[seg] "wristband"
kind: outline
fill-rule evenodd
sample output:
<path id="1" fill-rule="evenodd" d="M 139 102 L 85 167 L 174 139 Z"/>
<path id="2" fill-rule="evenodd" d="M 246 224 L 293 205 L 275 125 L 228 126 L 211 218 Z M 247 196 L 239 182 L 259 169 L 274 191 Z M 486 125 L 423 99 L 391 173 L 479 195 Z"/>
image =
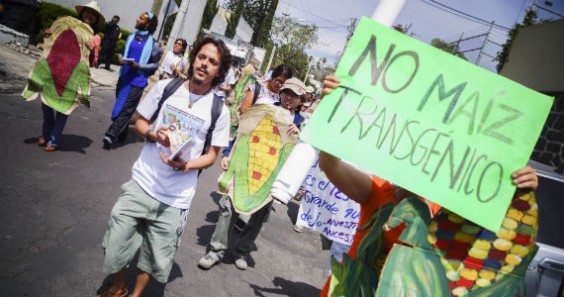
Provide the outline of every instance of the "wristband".
<path id="1" fill-rule="evenodd" d="M 147 130 L 144 135 L 145 137 L 146 142 L 151 143 L 155 143 L 155 140 L 151 139 L 151 138 L 150 134 L 152 130 L 150 128 L 148 129 Z"/>
<path id="2" fill-rule="evenodd" d="M 181 171 L 186 172 L 190 169 L 189 165 L 188 164 L 188 160 L 183 167 L 182 166 Z"/>

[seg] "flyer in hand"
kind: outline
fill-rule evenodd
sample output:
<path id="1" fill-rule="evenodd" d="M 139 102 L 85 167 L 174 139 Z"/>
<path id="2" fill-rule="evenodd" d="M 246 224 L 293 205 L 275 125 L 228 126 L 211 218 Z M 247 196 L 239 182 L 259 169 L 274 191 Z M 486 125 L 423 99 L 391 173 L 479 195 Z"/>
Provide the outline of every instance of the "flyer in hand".
<path id="1" fill-rule="evenodd" d="M 191 145 L 191 141 L 198 132 L 200 126 L 196 124 L 192 116 L 186 112 L 173 106 L 167 105 L 165 109 L 163 120 L 163 124 L 168 126 L 167 134 L 170 142 L 170 148 L 171 152 L 169 159 L 173 159 L 181 153 L 187 146 Z"/>

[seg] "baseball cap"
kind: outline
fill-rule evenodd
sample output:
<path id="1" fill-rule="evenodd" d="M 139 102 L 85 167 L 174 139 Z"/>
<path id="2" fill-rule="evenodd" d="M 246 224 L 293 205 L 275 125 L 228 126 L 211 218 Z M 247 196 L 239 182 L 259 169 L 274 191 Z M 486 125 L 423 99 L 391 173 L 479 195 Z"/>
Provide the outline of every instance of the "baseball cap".
<path id="1" fill-rule="evenodd" d="M 299 79 L 294 77 L 294 78 L 287 79 L 280 89 L 280 93 L 281 92 L 285 89 L 289 89 L 299 96 L 305 95 L 306 91 L 306 87 L 304 83 L 300 80 Z"/>

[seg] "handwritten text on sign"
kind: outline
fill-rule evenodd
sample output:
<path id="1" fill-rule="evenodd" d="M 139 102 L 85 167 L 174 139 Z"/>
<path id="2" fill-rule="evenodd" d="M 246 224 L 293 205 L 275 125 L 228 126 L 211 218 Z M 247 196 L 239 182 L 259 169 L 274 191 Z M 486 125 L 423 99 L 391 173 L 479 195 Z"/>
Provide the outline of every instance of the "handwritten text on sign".
<path id="1" fill-rule="evenodd" d="M 526 164 L 552 104 L 552 99 L 502 77 L 376 23 L 363 17 L 338 66 L 336 74 L 341 80 L 340 86 L 324 98 L 300 137 L 320 149 L 350 161 L 377 175 L 439 204 L 489 229 L 498 230 L 515 189 L 511 182 L 511 174 Z"/>
<path id="2" fill-rule="evenodd" d="M 360 205 L 338 190 L 327 178 L 318 166 L 317 160 L 310 170 L 303 184 L 305 191 L 300 207 L 296 224 L 299 226 L 304 226 L 319 232 L 329 239 L 344 244 L 350 245 L 356 231 L 360 214 Z"/>

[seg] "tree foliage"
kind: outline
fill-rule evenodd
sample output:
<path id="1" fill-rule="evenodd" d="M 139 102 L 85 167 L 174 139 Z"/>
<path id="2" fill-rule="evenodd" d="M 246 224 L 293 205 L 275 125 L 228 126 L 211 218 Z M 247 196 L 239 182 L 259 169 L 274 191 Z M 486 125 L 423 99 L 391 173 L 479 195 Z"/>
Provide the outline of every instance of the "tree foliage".
<path id="1" fill-rule="evenodd" d="M 207 0 L 206 6 L 205 7 L 203 16 L 201 24 L 200 31 L 202 31 L 202 29 L 209 29 L 211 26 L 214 18 L 218 10 L 218 1 L 216 0 Z"/>
<path id="2" fill-rule="evenodd" d="M 518 34 L 520 29 L 528 27 L 533 25 L 537 23 L 536 19 L 537 15 L 536 11 L 531 7 L 527 11 L 524 17 L 522 24 L 516 23 L 509 32 L 508 35 L 509 36 L 506 42 L 502 47 L 502 50 L 498 54 L 496 58 L 498 62 L 496 67 L 498 72 L 500 72 L 505 64 L 508 60 L 508 56 L 511 49 L 511 46 L 514 39 Z"/>
<path id="3" fill-rule="evenodd" d="M 228 21 L 227 28 L 225 34 L 225 36 L 231 39 L 235 38 L 236 30 L 245 7 L 245 1 L 243 0 L 239 0 L 235 2 L 235 8 L 233 9 Z"/>
<path id="4" fill-rule="evenodd" d="M 308 66 L 311 61 L 311 57 L 305 52 L 305 48 L 310 48 L 317 44 L 318 39 L 317 28 L 314 24 L 308 25 L 299 23 L 297 20 L 286 17 L 276 18 L 271 33 L 273 44 L 277 47 L 273 64 L 272 66 L 283 64 L 289 65 L 295 69 L 297 78 L 303 79 L 306 73 Z"/>
<path id="5" fill-rule="evenodd" d="M 465 60 L 467 60 L 467 59 L 463 53 L 459 51 L 458 45 L 457 44 L 449 43 L 445 41 L 438 38 L 436 38 L 431 41 L 431 45 L 442 50 L 452 54 L 461 58 Z"/>
<path id="6" fill-rule="evenodd" d="M 327 58 L 324 57 L 319 59 L 314 63 L 310 72 L 313 76 L 315 80 L 322 82 L 325 77 L 326 76 L 335 72 L 336 68 L 336 64 L 328 61 Z"/>
<path id="7" fill-rule="evenodd" d="M 225 8 L 235 11 L 237 8 L 238 2 L 243 1 L 245 9 L 243 11 L 242 16 L 249 24 L 253 29 L 254 32 L 251 41 L 253 45 L 261 47 L 268 47 L 270 36 L 270 32 L 275 13 L 279 0 L 227 0 L 224 4 Z"/>

